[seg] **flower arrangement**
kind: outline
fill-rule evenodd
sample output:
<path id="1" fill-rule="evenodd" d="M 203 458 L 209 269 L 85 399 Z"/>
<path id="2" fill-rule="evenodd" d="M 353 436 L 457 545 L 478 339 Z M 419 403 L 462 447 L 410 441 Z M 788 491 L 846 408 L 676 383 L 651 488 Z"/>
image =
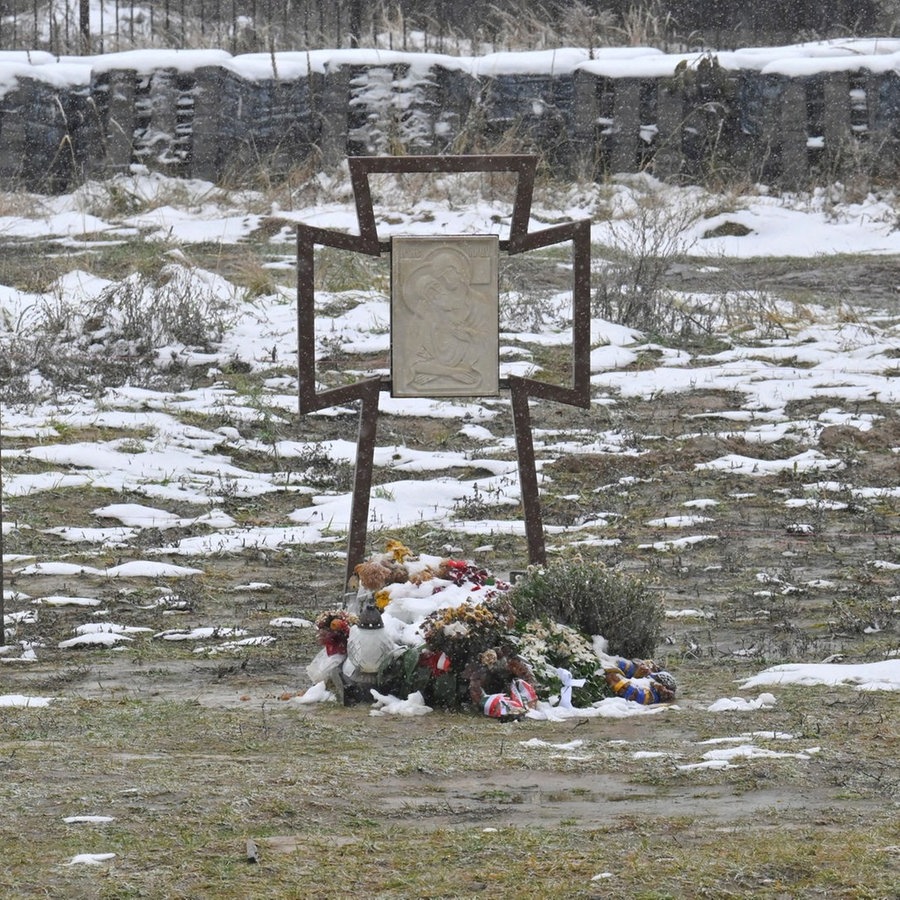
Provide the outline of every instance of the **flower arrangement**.
<path id="1" fill-rule="evenodd" d="M 485 594 L 483 601 L 476 603 L 467 602 L 454 607 L 437 610 L 426 617 L 420 629 L 428 651 L 443 653 L 449 658 L 454 669 L 462 671 L 470 661 L 489 649 L 507 641 L 515 622 L 515 616 L 511 606 L 501 593 Z"/>
<path id="2" fill-rule="evenodd" d="M 317 640 L 329 656 L 346 653 L 347 641 L 350 631 L 350 627 L 357 623 L 357 617 L 343 609 L 321 611 L 314 622 L 317 630 Z"/>
<path id="3" fill-rule="evenodd" d="M 536 663 L 555 667 L 564 666 L 569 668 L 591 666 L 596 669 L 601 664 L 592 646 L 582 634 L 572 627 L 545 619 L 535 619 L 526 623 L 519 635 L 519 647 L 522 654 Z"/>
<path id="4" fill-rule="evenodd" d="M 374 593 L 374 602 L 379 611 L 383 612 L 391 601 L 391 596 L 389 591 L 383 588 Z"/>
<path id="5" fill-rule="evenodd" d="M 490 715 L 511 716 L 511 703 L 520 715 L 536 701 L 532 685 L 544 698 L 556 693 L 562 706 L 571 705 L 574 689 L 579 706 L 611 695 L 600 660 L 588 635 L 603 634 L 618 648 L 651 647 L 661 622 L 661 605 L 643 584 L 601 567 L 579 562 L 529 568 L 527 577 L 513 587 L 479 565 L 464 560 L 416 553 L 399 540 L 389 540 L 383 549 L 355 568 L 361 604 L 373 604 L 384 616 L 386 632 L 395 646 L 378 675 L 378 690 L 399 693 L 421 691 L 431 706 L 470 704 Z M 317 618 L 318 640 L 329 657 L 347 653 L 347 639 L 356 617 L 342 609 L 324 611 Z M 516 699 L 522 685 L 528 686 L 526 700 Z"/>
<path id="6" fill-rule="evenodd" d="M 584 680 L 584 685 L 577 688 L 579 702 L 592 702 L 611 695 L 604 677 L 601 663 L 591 644 L 583 634 L 574 628 L 542 617 L 527 622 L 517 636 L 518 652 L 533 668 L 546 693 L 557 693 L 563 684 L 557 669 L 567 670 L 576 681 Z"/>
<path id="7" fill-rule="evenodd" d="M 386 542 L 386 553 L 392 557 L 394 562 L 401 564 L 408 558 L 413 558 L 413 552 L 400 541 L 395 539 L 391 539 Z"/>
<path id="8" fill-rule="evenodd" d="M 498 580 L 487 570 L 462 560 L 447 559 L 443 561 L 438 568 L 437 573 L 438 577 L 447 579 L 459 587 L 467 583 L 472 586 L 471 590 L 476 591 L 485 586 L 492 586 L 502 590 L 507 590 L 510 586 L 504 582 Z"/>

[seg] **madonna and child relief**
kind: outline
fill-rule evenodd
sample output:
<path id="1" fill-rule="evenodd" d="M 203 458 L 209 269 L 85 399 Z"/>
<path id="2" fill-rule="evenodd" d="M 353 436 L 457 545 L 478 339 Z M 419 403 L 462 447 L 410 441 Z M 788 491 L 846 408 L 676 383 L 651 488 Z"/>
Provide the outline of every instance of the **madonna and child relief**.
<path id="1" fill-rule="evenodd" d="M 392 239 L 391 357 L 392 395 L 398 397 L 490 396 L 499 394 L 499 299 L 498 276 L 499 241 L 496 235 L 441 237 L 396 237 Z"/>

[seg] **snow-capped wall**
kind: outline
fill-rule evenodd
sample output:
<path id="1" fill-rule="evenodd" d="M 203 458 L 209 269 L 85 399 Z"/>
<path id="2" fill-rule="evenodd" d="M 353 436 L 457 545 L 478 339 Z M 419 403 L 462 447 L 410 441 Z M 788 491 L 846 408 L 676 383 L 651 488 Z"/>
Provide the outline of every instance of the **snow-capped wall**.
<path id="1" fill-rule="evenodd" d="M 93 57 L 56 58 L 44 53 L 0 53 L 0 180 L 46 191 L 142 165 L 173 174 L 218 180 L 262 164 L 278 173 L 312 157 L 326 166 L 358 154 L 538 151 L 557 174 L 595 176 L 603 172 L 648 169 L 663 177 L 697 177 L 717 165 L 754 178 L 797 182 L 813 167 L 831 165 L 845 143 L 877 139 L 883 161 L 892 161 L 900 138 L 900 40 L 857 40 L 673 56 L 651 48 L 576 49 L 468 57 L 366 50 L 339 50 L 232 56 L 224 51 L 137 51 Z"/>

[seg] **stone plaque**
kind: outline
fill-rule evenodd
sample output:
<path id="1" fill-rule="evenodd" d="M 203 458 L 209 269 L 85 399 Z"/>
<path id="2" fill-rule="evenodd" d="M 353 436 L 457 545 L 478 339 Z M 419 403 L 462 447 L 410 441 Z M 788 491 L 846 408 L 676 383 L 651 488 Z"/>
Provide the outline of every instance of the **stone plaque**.
<path id="1" fill-rule="evenodd" d="M 498 277 L 499 241 L 496 235 L 437 237 L 393 237 L 391 244 L 391 355 L 392 395 L 396 397 L 432 397 L 495 396 L 499 394 L 499 298 Z"/>

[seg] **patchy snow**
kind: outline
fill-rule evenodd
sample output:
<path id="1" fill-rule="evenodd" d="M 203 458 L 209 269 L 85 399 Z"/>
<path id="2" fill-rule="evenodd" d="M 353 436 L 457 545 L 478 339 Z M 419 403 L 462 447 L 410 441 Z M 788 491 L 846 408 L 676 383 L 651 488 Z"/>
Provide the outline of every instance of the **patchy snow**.
<path id="1" fill-rule="evenodd" d="M 558 743 L 548 742 L 538 738 L 533 738 L 526 741 L 519 741 L 520 745 L 529 749 L 550 749 L 570 751 L 583 747 L 585 742 L 579 739 L 563 743 Z"/>
<path id="2" fill-rule="evenodd" d="M 716 701 L 708 707 L 708 711 L 712 712 L 733 711 L 751 711 L 775 706 L 777 702 L 776 698 L 771 693 L 764 693 L 752 700 L 740 697 L 724 698 Z"/>
<path id="3" fill-rule="evenodd" d="M 551 721 L 556 722 L 579 718 L 607 718 L 620 719 L 641 716 L 649 716 L 680 709 L 677 705 L 669 704 L 645 706 L 619 697 L 610 697 L 597 702 L 588 707 L 571 707 L 555 706 L 547 702 L 539 701 L 536 708 L 529 710 L 525 716 L 529 719 Z"/>
<path id="4" fill-rule="evenodd" d="M 520 74 L 564 75 L 580 70 L 608 78 L 649 78 L 674 76 L 679 64 L 692 69 L 710 56 L 708 51 L 668 54 L 651 47 L 601 47 L 509 52 L 497 52 L 478 57 L 406 52 L 377 48 L 332 49 L 232 55 L 220 49 L 181 50 L 165 49 L 132 50 L 98 56 L 58 58 L 43 52 L 24 53 L 6 52 L 0 55 L 0 90 L 8 91 L 18 77 L 35 78 L 56 86 L 88 84 L 93 75 L 124 69 L 147 75 L 164 68 L 184 73 L 208 66 L 220 66 L 248 80 L 292 80 L 349 66 L 407 66 L 422 77 L 434 65 L 467 72 L 475 77 Z M 719 65 L 725 70 L 747 70 L 798 77 L 825 72 L 863 69 L 878 73 L 899 69 L 900 42 L 892 38 L 848 38 L 777 47 L 751 48 L 715 53 Z M 92 33 L 115 29 L 119 10 L 107 7 L 105 20 L 98 4 L 91 4 L 90 20 Z M 133 18 L 131 26 L 139 31 L 147 26 L 140 18 Z"/>
<path id="5" fill-rule="evenodd" d="M 75 629 L 76 633 L 82 635 L 102 634 L 125 635 L 132 635 L 144 633 L 152 633 L 153 629 L 146 627 L 132 626 L 128 626 L 110 622 L 104 622 L 100 623 L 93 623 L 77 626 Z"/>
<path id="6" fill-rule="evenodd" d="M 206 626 L 187 629 L 171 629 L 155 634 L 153 638 L 169 641 L 188 641 L 207 640 L 211 638 L 228 637 L 239 637 L 247 634 L 246 630 L 234 627 L 210 627 Z"/>
<path id="7" fill-rule="evenodd" d="M 34 605 L 56 607 L 74 606 L 89 607 L 97 607 L 101 605 L 101 600 L 94 598 L 80 597 L 57 595 L 35 598 L 30 602 Z M 73 573 L 64 573 L 67 574 L 75 574 Z"/>
<path id="8" fill-rule="evenodd" d="M 276 642 L 276 638 L 269 635 L 258 635 L 234 641 L 227 641 L 221 644 L 209 646 L 200 645 L 194 648 L 192 652 L 196 654 L 205 654 L 210 656 L 214 656 L 221 653 L 230 654 L 249 647 L 263 647 L 270 646 Z"/>
<path id="9" fill-rule="evenodd" d="M 96 866 L 109 861 L 115 858 L 116 854 L 111 852 L 105 853 L 89 853 L 77 854 L 71 858 L 67 865 L 71 866 L 84 865 Z"/>
<path id="10" fill-rule="evenodd" d="M 707 463 L 697 463 L 697 470 L 720 470 L 735 474 L 763 477 L 784 472 L 839 471 L 844 468 L 844 463 L 838 459 L 830 459 L 817 450 L 810 450 L 782 460 L 766 460 L 750 458 L 736 454 L 730 454 Z"/>
<path id="11" fill-rule="evenodd" d="M 407 717 L 420 716 L 432 712 L 432 708 L 426 705 L 421 692 L 414 692 L 408 695 L 407 699 L 403 700 L 393 695 L 383 695 L 372 688 L 371 692 L 374 702 L 370 711 L 370 716 L 388 716 L 393 715 Z"/>
<path id="12" fill-rule="evenodd" d="M 763 686 L 793 684 L 809 686 L 823 685 L 828 686 L 854 686 L 855 690 L 866 691 L 900 691 L 900 659 L 877 662 L 854 664 L 787 664 L 774 666 L 745 681 L 740 687 L 746 689 Z"/>
<path id="13" fill-rule="evenodd" d="M 357 452 L 353 441 L 262 439 L 264 416 L 288 423 L 297 413 L 295 300 L 283 286 L 253 299 L 226 279 L 191 264 L 185 249 L 199 242 L 229 249 L 250 237 L 267 214 L 354 233 L 357 225 L 353 204 L 341 199 L 282 211 L 260 192 L 228 192 L 209 183 L 138 173 L 53 198 L 34 198 L 32 210 L 0 220 L 10 238 L 140 234 L 164 238 L 173 249 L 170 276 L 222 303 L 229 316 L 222 338 L 209 348 L 159 346 L 158 360 L 174 358 L 211 376 L 201 388 L 173 390 L 125 385 L 96 392 L 52 392 L 34 376 L 35 398 L 3 409 L 4 456 L 18 464 L 3 475 L 4 498 L 39 497 L 85 488 L 108 492 L 113 500 L 75 522 L 54 522 L 43 532 L 58 550 L 39 557 L 3 556 L 17 579 L 63 577 L 70 592 L 35 597 L 4 590 L 6 602 L 40 608 L 102 606 L 82 580 L 100 579 L 126 586 L 202 575 L 205 556 L 308 549 L 341 557 L 350 520 L 351 494 L 323 479 L 311 487 L 306 472 L 352 467 Z M 551 485 L 553 460 L 569 453 L 640 457 L 616 418 L 626 400 L 707 391 L 734 398 L 734 407 L 686 417 L 687 427 L 723 441 L 739 435 L 753 448 L 697 462 L 697 472 L 723 472 L 736 477 L 812 475 L 817 479 L 784 496 L 785 510 L 841 511 L 852 502 L 894 503 L 900 494 L 898 486 L 849 487 L 840 481 L 847 457 L 792 445 L 812 442 L 832 425 L 868 434 L 880 423 L 866 403 L 900 404 L 900 380 L 896 376 L 900 334 L 895 316 L 811 308 L 802 316 L 776 298 L 773 307 L 787 323 L 774 337 L 754 323 L 717 352 L 673 349 L 596 315 L 591 318 L 592 425 L 579 430 L 534 429 L 540 486 Z M 374 457 L 378 478 L 371 497 L 370 524 L 383 530 L 426 523 L 436 532 L 472 536 L 487 553 L 500 535 L 524 533 L 524 523 L 513 513 L 521 500 L 514 441 L 501 430 L 509 398 L 403 399 L 380 396 L 381 425 L 414 416 L 448 432 L 440 447 L 397 438 L 381 427 Z M 719 216 L 696 222 L 690 213 L 722 202 L 696 187 L 673 187 L 638 175 L 578 189 L 564 210 L 532 209 L 531 228 L 547 227 L 545 221 L 586 216 L 597 203 L 611 212 L 592 223 L 592 240 L 611 246 L 634 233 L 629 213 L 651 192 L 686 221 L 685 252 L 730 260 L 765 256 L 808 257 L 851 252 L 871 257 L 900 253 L 895 196 L 874 194 L 852 201 L 833 191 L 777 195 L 761 188 L 729 200 L 734 208 L 718 215 L 751 229 L 744 237 L 703 238 Z M 316 330 L 349 352 L 386 353 L 390 348 L 390 301 L 384 290 L 320 292 Z M 119 284 L 98 278 L 74 266 L 42 293 L 0 285 L 0 337 L 25 337 L 42 310 L 57 303 L 76 312 Z M 377 223 L 380 233 L 473 233 L 508 230 L 508 206 L 456 203 L 452 210 L 427 197 L 415 209 L 387 209 Z M 790 58 L 826 71 L 849 60 L 867 66 L 895 65 L 900 43 L 866 45 L 848 41 L 808 45 L 783 53 L 742 51 L 730 61 L 760 70 L 787 65 Z M 799 665 L 768 669 L 741 687 L 798 684 L 853 685 L 862 690 L 897 690 L 900 680 L 894 660 L 865 666 Z M 639 49 L 589 58 L 577 50 L 530 57 L 502 53 L 478 61 L 484 71 L 501 72 L 538 64 L 550 72 L 602 65 L 625 76 L 681 60 Z M 506 372 L 572 343 L 564 305 L 554 296 L 546 320 L 518 334 L 515 315 L 508 315 L 502 339 Z M 194 624 L 154 634 L 157 640 L 194 642 L 196 653 L 217 654 L 270 644 L 274 637 Z M 564 536 L 568 546 L 617 547 L 616 515 L 592 507 L 571 524 L 545 528 L 547 537 Z M 459 602 L 450 589 L 436 601 L 425 595 L 393 603 L 385 624 L 398 641 L 414 643 L 418 621 L 438 604 Z M 613 698 L 584 710 L 541 704 L 528 715 L 535 720 L 652 715 L 662 711 Z M 140 635 L 114 623 L 96 623 L 58 645 L 64 649 L 126 646 Z M 717 501 L 700 497 L 679 504 L 689 512 L 640 518 L 651 529 L 691 529 L 707 525 Z M 267 77 L 268 55 L 232 58 L 198 53 L 172 56 L 175 69 L 223 61 L 249 77 Z M 282 522 L 268 525 L 224 510 L 277 494 L 290 496 Z M 329 57 L 312 54 L 279 59 L 279 73 L 344 63 L 364 58 L 349 51 Z M 660 553 L 680 553 L 726 538 L 710 532 L 638 545 Z M 52 58 L 35 54 L 27 70 L 83 78 L 99 62 L 91 58 L 60 69 Z M 266 378 L 258 395 L 241 394 L 222 373 L 235 362 Z M 615 497 L 651 479 L 632 475 L 589 486 L 594 498 Z M 134 198 L 142 211 L 116 217 L 100 199 L 111 188 Z M 752 699 L 722 697 L 709 710 L 764 711 L 772 694 Z M 420 715 L 415 698 L 377 700 L 380 715 Z M 880 558 L 862 561 L 873 574 L 886 577 L 900 568 L 887 547 Z M 283 473 L 256 472 L 246 459 L 262 454 L 285 463 Z M 163 58 L 155 51 L 101 63 L 152 66 Z M 0 81 L 7 87 L 25 61 L 0 57 Z M 11 644 L 3 662 L 35 659 L 36 647 Z M 142 608 L 186 609 L 187 601 L 168 593 Z M 342 378 L 387 372 L 380 360 L 370 369 L 336 366 Z M 667 618 L 710 618 L 703 607 L 667 610 Z M 281 617 L 271 620 L 272 629 L 309 628 L 307 619 Z M 332 699 L 327 687 L 317 683 L 297 703 Z M 290 228 L 271 242 L 274 255 L 288 256 Z M 825 407 L 817 414 L 797 415 L 790 411 L 809 399 Z M 347 405 L 315 413 L 324 418 L 356 413 Z M 119 436 L 66 439 L 98 428 Z M 198 567 L 175 565 L 156 557 L 190 557 Z M 253 581 L 232 590 L 251 593 L 268 589 Z M 825 578 L 808 581 L 807 588 L 834 590 Z M 729 497 L 737 503 L 756 495 L 736 489 Z M 5 537 L 26 526 L 3 522 Z M 790 586 L 766 582 L 767 590 L 786 592 Z M 459 478 L 454 471 L 477 471 L 477 478 Z M 459 451 L 460 437 L 478 444 Z M 6 627 L 28 623 L 6 616 Z M 325 367 L 326 347 L 315 348 Z"/>
<path id="14" fill-rule="evenodd" d="M 649 520 L 645 523 L 648 527 L 659 528 L 682 528 L 689 527 L 713 521 L 711 518 L 697 515 L 682 515 L 680 516 L 670 516 Z"/>
<path id="15" fill-rule="evenodd" d="M 103 815 L 77 815 L 64 818 L 64 824 L 104 824 L 115 821 L 115 817 Z"/>
<path id="16" fill-rule="evenodd" d="M 47 706 L 56 698 L 19 695 L 0 695 L 0 707 L 42 708 Z"/>
<path id="17" fill-rule="evenodd" d="M 57 645 L 59 649 L 69 649 L 99 646 L 109 648 L 114 647 L 124 642 L 131 642 L 133 638 L 121 633 L 105 631 L 82 634 L 70 639 L 61 641 Z"/>
<path id="18" fill-rule="evenodd" d="M 269 623 L 272 627 L 281 628 L 310 628 L 314 627 L 314 623 L 308 619 L 297 617 L 278 617 L 269 621 Z"/>
<path id="19" fill-rule="evenodd" d="M 666 553 L 673 552 L 680 552 L 690 548 L 698 544 L 719 540 L 719 535 L 695 535 L 682 538 L 639 544 L 637 549 L 644 549 L 653 550 Z"/>
<path id="20" fill-rule="evenodd" d="M 36 563 L 16 570 L 16 575 L 22 576 L 35 575 L 96 575 L 111 578 L 123 577 L 128 578 L 182 578 L 198 574 L 203 570 L 156 562 L 136 560 L 106 569 L 70 563 L 56 562 Z"/>

